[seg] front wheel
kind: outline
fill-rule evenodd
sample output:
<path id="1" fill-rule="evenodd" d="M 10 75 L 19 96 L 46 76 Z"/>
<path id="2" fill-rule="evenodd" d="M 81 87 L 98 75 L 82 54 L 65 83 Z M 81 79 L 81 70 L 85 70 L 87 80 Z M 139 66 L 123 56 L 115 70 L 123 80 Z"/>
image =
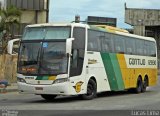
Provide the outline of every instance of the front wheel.
<path id="1" fill-rule="evenodd" d="M 95 81 L 91 79 L 92 80 L 89 80 L 87 87 L 87 93 L 83 95 L 82 94 L 82 98 L 86 100 L 90 100 L 94 98 L 95 98 L 95 97 L 97 93 L 97 85 Z"/>
<path id="2" fill-rule="evenodd" d="M 53 101 L 57 95 L 53 95 L 43 94 L 40 96 L 45 99 L 47 101 Z"/>

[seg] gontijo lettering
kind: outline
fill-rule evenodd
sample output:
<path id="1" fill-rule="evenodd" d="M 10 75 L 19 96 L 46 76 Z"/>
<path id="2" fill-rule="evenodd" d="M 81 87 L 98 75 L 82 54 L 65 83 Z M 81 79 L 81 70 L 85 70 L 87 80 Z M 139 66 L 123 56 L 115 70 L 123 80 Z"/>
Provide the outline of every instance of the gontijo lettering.
<path id="1" fill-rule="evenodd" d="M 133 58 L 129 58 L 129 64 L 132 65 L 145 65 L 146 63 L 145 59 L 141 59 Z"/>

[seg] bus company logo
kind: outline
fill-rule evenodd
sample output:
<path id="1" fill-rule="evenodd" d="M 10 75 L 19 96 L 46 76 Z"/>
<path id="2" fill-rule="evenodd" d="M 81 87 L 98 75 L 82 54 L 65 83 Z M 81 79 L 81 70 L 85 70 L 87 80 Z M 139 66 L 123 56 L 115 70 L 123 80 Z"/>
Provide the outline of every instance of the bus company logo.
<path id="1" fill-rule="evenodd" d="M 37 81 L 37 84 L 40 84 L 40 81 Z"/>
<path id="2" fill-rule="evenodd" d="M 78 82 L 77 82 L 75 86 L 72 87 L 74 87 L 76 92 L 79 93 L 81 91 L 81 87 L 83 83 L 84 82 L 80 81 Z"/>
<path id="3" fill-rule="evenodd" d="M 88 64 L 96 64 L 97 62 L 97 60 L 93 59 L 88 59 Z"/>

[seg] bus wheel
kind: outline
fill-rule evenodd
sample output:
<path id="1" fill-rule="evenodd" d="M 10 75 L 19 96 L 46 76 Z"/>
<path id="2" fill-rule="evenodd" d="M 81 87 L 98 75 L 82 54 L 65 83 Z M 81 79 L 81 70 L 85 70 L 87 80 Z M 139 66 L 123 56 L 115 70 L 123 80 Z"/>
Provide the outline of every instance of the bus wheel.
<path id="1" fill-rule="evenodd" d="M 97 91 L 97 85 L 95 81 L 91 79 L 90 79 L 87 86 L 87 93 L 82 95 L 82 98 L 85 100 L 90 100 L 94 98 L 95 98 Z"/>
<path id="2" fill-rule="evenodd" d="M 142 80 L 140 77 L 137 81 L 137 85 L 135 89 L 134 90 L 135 93 L 141 93 L 142 91 L 143 86 L 142 88 L 143 85 Z"/>
<path id="3" fill-rule="evenodd" d="M 53 101 L 55 99 L 56 95 L 43 94 L 40 96 L 45 99 L 47 101 Z"/>
<path id="4" fill-rule="evenodd" d="M 148 78 L 145 77 L 144 81 L 143 82 L 142 88 L 142 92 L 145 92 L 148 85 Z"/>

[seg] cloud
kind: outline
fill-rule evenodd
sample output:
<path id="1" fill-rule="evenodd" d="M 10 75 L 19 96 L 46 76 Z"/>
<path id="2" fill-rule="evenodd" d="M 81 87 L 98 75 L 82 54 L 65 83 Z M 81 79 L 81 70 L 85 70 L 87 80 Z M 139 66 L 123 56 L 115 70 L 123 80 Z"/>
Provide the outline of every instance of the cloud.
<path id="1" fill-rule="evenodd" d="M 55 21 L 59 20 L 62 21 L 70 21 L 74 20 L 74 16 L 78 14 L 80 15 L 80 14 L 84 12 L 82 12 L 85 5 L 89 3 L 87 2 L 93 1 L 91 0 L 83 0 L 77 1 L 73 0 L 69 0 L 66 2 L 64 0 L 60 0 L 56 1 L 49 1 L 52 3 L 49 3 L 54 5 L 50 5 L 50 9 L 54 9 L 55 10 L 51 10 L 50 13 L 50 18 L 52 22 L 52 20 Z M 71 18 L 72 16 L 72 20 L 70 20 Z"/>
<path id="2" fill-rule="evenodd" d="M 70 22 L 74 20 L 75 15 L 77 15 L 77 14 L 81 16 L 81 20 L 85 20 L 87 17 L 88 16 L 93 16 L 110 17 L 117 18 L 119 27 L 128 27 L 128 25 L 124 23 L 124 15 L 125 11 L 124 9 L 124 5 L 125 1 L 127 3 L 127 7 L 132 8 L 141 8 L 152 9 L 156 9 L 160 8 L 160 4 L 159 0 L 116 0 L 112 1 L 108 0 L 81 0 L 77 1 L 73 0 L 69 0 L 66 2 L 63 0 L 55 0 L 57 1 L 50 0 L 50 18 L 49 16 L 50 22 Z"/>
<path id="3" fill-rule="evenodd" d="M 49 14 L 54 14 L 49 18 L 54 21 L 62 20 L 66 21 L 71 19 L 74 20 L 74 16 L 77 14 L 79 14 L 81 16 L 81 20 L 85 20 L 87 17 L 88 16 L 94 16 L 109 17 L 113 17 L 117 18 L 118 14 L 123 14 L 124 17 L 124 12 L 120 9 L 123 9 L 124 5 L 124 4 L 123 0 L 117 0 L 115 4 L 115 2 L 109 2 L 105 0 L 101 0 L 100 2 L 97 2 L 97 0 L 86 0 L 76 1 L 76 2 L 72 0 L 67 1 L 65 4 L 63 0 L 58 0 L 60 1 L 54 1 L 53 6 L 54 10 Z"/>

